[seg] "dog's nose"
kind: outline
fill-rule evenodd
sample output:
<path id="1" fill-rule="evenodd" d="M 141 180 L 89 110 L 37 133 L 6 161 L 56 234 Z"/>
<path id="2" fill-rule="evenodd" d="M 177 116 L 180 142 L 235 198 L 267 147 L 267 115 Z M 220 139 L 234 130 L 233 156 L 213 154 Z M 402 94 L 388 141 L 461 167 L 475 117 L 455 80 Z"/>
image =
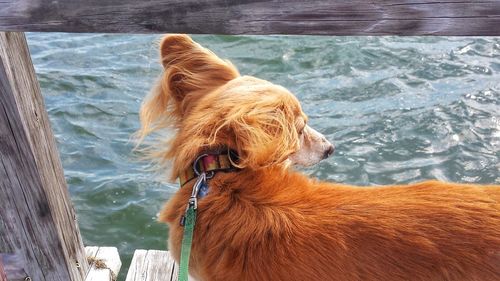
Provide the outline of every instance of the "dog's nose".
<path id="1" fill-rule="evenodd" d="M 325 159 L 329 157 L 331 155 L 332 155 L 335 149 L 334 145 L 333 144 L 329 144 L 329 145 L 325 151 L 324 154 L 323 159 Z"/>

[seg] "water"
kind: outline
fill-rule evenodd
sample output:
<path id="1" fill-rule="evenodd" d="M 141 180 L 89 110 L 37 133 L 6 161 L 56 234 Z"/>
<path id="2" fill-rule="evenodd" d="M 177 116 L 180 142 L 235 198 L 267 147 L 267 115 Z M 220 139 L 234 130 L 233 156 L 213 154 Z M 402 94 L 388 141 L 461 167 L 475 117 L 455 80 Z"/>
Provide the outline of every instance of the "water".
<path id="1" fill-rule="evenodd" d="M 325 180 L 364 185 L 377 185 L 414 182 L 430 178 L 457 182 L 500 183 L 500 38 L 385 37 L 231 36 L 195 36 L 196 40 L 225 58 L 231 59 L 243 74 L 253 75 L 287 87 L 299 97 L 312 125 L 336 145 L 337 149 L 333 157 L 312 168 L 304 169 L 305 173 Z M 177 189 L 177 185 L 158 183 L 147 169 L 147 164 L 137 161 L 132 152 L 131 134 L 138 129 L 138 112 L 141 101 L 161 71 L 157 55 L 158 36 L 133 35 L 45 34 L 28 34 L 28 41 L 57 142 L 73 202 L 77 211 L 81 231 L 86 245 L 118 246 L 124 264 L 120 281 L 124 279 L 134 249 L 166 249 L 167 227 L 155 221 L 162 205 Z"/>

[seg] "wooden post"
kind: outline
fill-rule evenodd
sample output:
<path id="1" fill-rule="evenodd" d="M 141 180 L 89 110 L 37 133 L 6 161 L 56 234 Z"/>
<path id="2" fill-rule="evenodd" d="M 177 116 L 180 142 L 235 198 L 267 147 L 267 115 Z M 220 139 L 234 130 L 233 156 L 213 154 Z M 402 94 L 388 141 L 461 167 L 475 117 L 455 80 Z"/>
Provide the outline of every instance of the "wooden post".
<path id="1" fill-rule="evenodd" d="M 0 34 L 0 211 L 0 252 L 17 254 L 22 258 L 28 276 L 37 281 L 79 281 L 83 280 L 88 268 L 74 210 L 69 195 L 48 118 L 35 74 L 24 34 L 13 32 L 1 33 Z"/>

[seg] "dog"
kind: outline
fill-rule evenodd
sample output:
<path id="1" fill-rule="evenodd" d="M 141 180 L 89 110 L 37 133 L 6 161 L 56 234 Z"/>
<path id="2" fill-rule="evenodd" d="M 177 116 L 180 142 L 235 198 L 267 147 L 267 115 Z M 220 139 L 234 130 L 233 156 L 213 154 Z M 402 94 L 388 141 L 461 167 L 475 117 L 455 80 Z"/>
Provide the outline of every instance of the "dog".
<path id="1" fill-rule="evenodd" d="M 160 51 L 163 74 L 143 103 L 140 112 L 141 129 L 137 132 L 141 139 L 151 134 L 156 136 L 147 153 L 161 167 L 173 162 L 171 178 L 175 179 L 197 168 L 199 158 L 214 154 L 224 154 L 231 164 L 229 170 L 210 174 L 206 195 L 198 199 L 198 210 L 190 260 L 190 275 L 201 281 L 244 280 L 280 280 L 296 281 L 315 280 L 474 280 L 479 281 L 500 280 L 500 186 L 448 183 L 432 180 L 413 184 L 366 188 L 320 181 L 306 176 L 294 170 L 293 165 L 312 165 L 331 155 L 335 148 L 325 137 L 307 125 L 308 120 L 296 97 L 285 88 L 254 77 L 240 75 L 236 67 L 195 42 L 188 35 L 172 34 L 164 37 L 160 44 Z M 158 219 L 169 225 L 169 248 L 175 260 L 179 261 L 184 228 L 179 222 L 185 213 L 195 180 L 186 179 L 185 185 L 167 202 Z M 173 128 L 175 133 L 171 139 L 165 139 L 161 132 L 168 127 Z"/>

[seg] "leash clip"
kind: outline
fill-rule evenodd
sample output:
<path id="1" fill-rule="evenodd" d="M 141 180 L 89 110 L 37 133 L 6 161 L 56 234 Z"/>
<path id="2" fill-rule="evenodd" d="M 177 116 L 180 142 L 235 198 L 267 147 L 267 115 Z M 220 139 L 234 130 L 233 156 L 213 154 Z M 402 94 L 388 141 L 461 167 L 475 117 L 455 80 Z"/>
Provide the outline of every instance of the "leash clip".
<path id="1" fill-rule="evenodd" d="M 193 186 L 192 192 L 190 197 L 186 208 L 185 213 L 181 218 L 180 225 L 184 226 L 188 210 L 191 208 L 195 210 L 198 208 L 198 196 L 200 189 L 201 186 L 202 188 L 202 185 L 206 184 L 207 176 L 205 172 L 201 172 L 198 176 L 197 180 Z"/>
<path id="2" fill-rule="evenodd" d="M 198 197 L 199 191 L 201 186 L 206 183 L 206 181 L 207 177 L 205 172 L 201 172 L 203 173 L 200 173 L 197 180 L 193 186 L 191 196 L 188 202 L 188 208 L 192 206 L 195 210 L 197 209 Z"/>

